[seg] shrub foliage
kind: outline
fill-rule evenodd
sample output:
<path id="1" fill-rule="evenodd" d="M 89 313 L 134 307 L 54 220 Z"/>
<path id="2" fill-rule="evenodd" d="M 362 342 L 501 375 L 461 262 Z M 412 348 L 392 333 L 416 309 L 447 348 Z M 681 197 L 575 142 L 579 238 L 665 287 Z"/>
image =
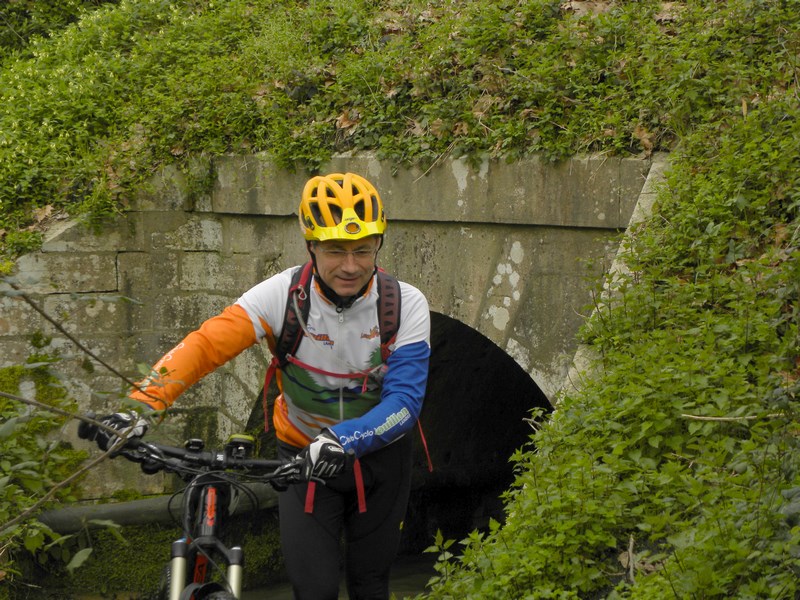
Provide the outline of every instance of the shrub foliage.
<path id="1" fill-rule="evenodd" d="M 670 177 L 660 192 L 656 214 L 627 237 L 627 273 L 608 280 L 606 294 L 582 329 L 582 341 L 598 354 L 594 375 L 580 391 L 562 397 L 557 411 L 516 455 L 517 481 L 506 497 L 507 521 L 462 541 L 436 539 L 437 573 L 429 598 L 796 598 L 800 591 L 800 488 L 797 405 L 800 344 L 798 337 L 800 282 L 800 179 L 798 71 L 800 15 L 793 0 L 678 1 L 454 0 L 273 0 L 123 0 L 83 12 L 80 19 L 11 48 L 5 40 L 0 74 L 0 238 L 6 258 L 35 247 L 49 216 L 64 210 L 97 223 L 123 206 L 130 191 L 162 165 L 202 154 L 265 152 L 283 166 L 315 169 L 335 152 L 369 150 L 398 163 L 430 164 L 447 155 L 512 160 L 534 152 L 554 160 L 584 152 L 647 154 L 672 150 Z"/>
<path id="2" fill-rule="evenodd" d="M 596 372 L 580 391 L 563 397 L 554 417 L 531 438 L 535 448 L 516 454 L 517 480 L 507 496 L 507 523 L 487 535 L 472 534 L 454 565 L 452 543 L 440 560 L 431 598 L 796 598 L 800 590 L 800 456 L 798 445 L 800 244 L 800 158 L 795 147 L 800 125 L 797 97 L 793 93 L 777 98 L 746 118 L 740 115 L 684 137 L 667 184 L 660 190 L 657 214 L 627 239 L 628 274 L 609 279 L 606 299 L 583 327 L 582 340 L 597 352 Z"/>
<path id="3" fill-rule="evenodd" d="M 431 163 L 444 155 L 476 157 L 488 155 L 511 160 L 534 152 L 556 159 L 585 151 L 637 153 L 669 148 L 693 127 L 757 107 L 796 84 L 797 16 L 791 2 L 740 0 L 729 2 L 574 2 L 554 0 L 469 1 L 329 0 L 314 2 L 250 0 L 171 2 L 164 0 L 124 0 L 98 7 L 50 38 L 33 37 L 22 56 L 0 69 L 0 210 L 3 245 L 11 254 L 36 246 L 37 224 L 55 211 L 68 210 L 95 220 L 115 211 L 133 185 L 165 162 L 182 162 L 191 153 L 266 152 L 285 166 L 316 167 L 335 151 L 370 150 L 398 162 Z"/>

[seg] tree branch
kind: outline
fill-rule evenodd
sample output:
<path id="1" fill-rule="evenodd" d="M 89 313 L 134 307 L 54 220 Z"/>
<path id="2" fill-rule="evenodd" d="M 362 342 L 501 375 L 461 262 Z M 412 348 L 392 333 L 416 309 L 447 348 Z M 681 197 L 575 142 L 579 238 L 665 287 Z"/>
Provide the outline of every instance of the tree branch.
<path id="1" fill-rule="evenodd" d="M 101 455 L 81 467 L 75 472 L 49 489 L 47 493 L 18 515 L 0 526 L 0 536 L 6 534 L 9 530 L 30 517 L 52 498 L 58 490 L 64 488 L 101 462 L 107 459 L 123 447 L 128 439 L 128 434 L 115 429 L 86 416 L 74 414 L 59 408 L 0 391 L 0 397 L 20 402 L 50 412 L 71 418 L 75 418 L 93 425 L 115 435 L 118 439 L 110 448 Z"/>
<path id="2" fill-rule="evenodd" d="M 85 346 L 75 337 L 71 334 L 59 323 L 49 315 L 15 283 L 6 278 L 4 280 L 25 302 L 74 344 L 83 352 L 122 380 L 130 386 L 136 388 L 138 384 L 106 362 Z M 149 398 L 163 403 L 162 399 L 147 392 L 143 391 Z"/>

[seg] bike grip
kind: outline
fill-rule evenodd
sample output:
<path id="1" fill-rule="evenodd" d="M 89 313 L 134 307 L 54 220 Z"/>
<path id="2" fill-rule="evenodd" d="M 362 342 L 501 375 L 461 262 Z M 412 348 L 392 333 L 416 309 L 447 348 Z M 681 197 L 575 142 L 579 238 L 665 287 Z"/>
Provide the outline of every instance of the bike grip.
<path id="1" fill-rule="evenodd" d="M 85 419 L 95 420 L 97 415 L 93 412 L 89 412 L 84 414 L 83 418 L 80 418 L 77 431 L 78 438 L 93 441 L 97 434 L 98 428 L 95 424 L 89 422 Z"/>

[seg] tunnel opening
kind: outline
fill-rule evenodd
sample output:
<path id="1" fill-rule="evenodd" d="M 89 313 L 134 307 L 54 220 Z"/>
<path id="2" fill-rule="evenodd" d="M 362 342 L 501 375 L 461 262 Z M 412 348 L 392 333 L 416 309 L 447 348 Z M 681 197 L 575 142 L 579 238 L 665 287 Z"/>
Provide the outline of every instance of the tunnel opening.
<path id="1" fill-rule="evenodd" d="M 549 400 L 525 370 L 496 344 L 477 331 L 455 319 L 431 311 L 431 354 L 428 383 L 420 420 L 422 432 L 414 430 L 414 447 L 412 487 L 400 550 L 400 555 L 419 555 L 434 542 L 435 533 L 440 530 L 445 539 L 463 540 L 474 529 L 485 530 L 491 519 L 503 522 L 502 495 L 514 481 L 513 466 L 509 459 L 516 450 L 528 443 L 533 430 L 529 421 L 532 409 L 541 408 L 546 416 L 553 410 Z M 275 440 L 273 427 L 264 432 L 263 389 L 252 407 L 246 430 L 257 434 L 261 457 L 274 457 Z M 272 403 L 278 392 L 274 379 L 266 393 L 270 403 L 267 414 L 272 414 Z M 434 470 L 429 470 L 428 457 Z"/>
<path id="2" fill-rule="evenodd" d="M 411 496 L 404 526 L 402 554 L 419 554 L 432 545 L 437 529 L 447 539 L 463 540 L 473 529 L 486 530 L 491 519 L 503 522 L 502 495 L 514 481 L 513 465 L 509 459 L 516 450 L 528 443 L 533 431 L 529 419 L 534 408 L 542 408 L 547 415 L 553 410 L 549 400 L 529 375 L 505 352 L 482 334 L 457 320 L 432 311 L 430 368 L 427 390 L 420 421 L 433 468 L 430 472 L 421 434 L 415 433 L 414 471 Z"/>

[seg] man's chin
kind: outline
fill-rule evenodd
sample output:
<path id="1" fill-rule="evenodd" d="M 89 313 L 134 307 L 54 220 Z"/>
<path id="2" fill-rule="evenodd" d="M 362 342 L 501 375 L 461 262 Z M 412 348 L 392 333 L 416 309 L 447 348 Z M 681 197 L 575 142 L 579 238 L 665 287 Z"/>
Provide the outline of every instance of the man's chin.
<path id="1" fill-rule="evenodd" d="M 359 281 L 348 282 L 338 281 L 333 289 L 338 295 L 343 297 L 347 297 L 355 295 L 359 291 L 362 286 Z"/>

